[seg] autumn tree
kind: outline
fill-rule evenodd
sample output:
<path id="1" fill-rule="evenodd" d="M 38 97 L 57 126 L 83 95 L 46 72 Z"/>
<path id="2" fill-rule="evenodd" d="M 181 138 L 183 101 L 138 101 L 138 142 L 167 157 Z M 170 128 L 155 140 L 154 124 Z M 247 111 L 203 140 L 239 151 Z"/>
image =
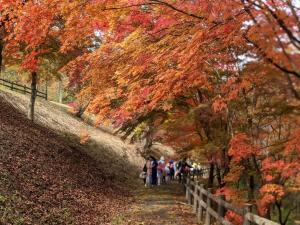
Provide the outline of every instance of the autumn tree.
<path id="1" fill-rule="evenodd" d="M 24 71 L 28 71 L 30 73 L 31 81 L 31 96 L 28 116 L 32 121 L 34 118 L 34 108 L 37 91 L 38 72 L 39 58 L 48 51 L 47 40 L 49 40 L 50 32 L 54 32 L 51 29 L 54 17 L 53 8 L 51 8 L 47 2 L 39 3 L 32 1 L 20 1 L 14 2 L 8 1 L 4 1 L 1 5 L 7 6 L 8 10 L 8 19 L 6 23 L 8 33 L 6 39 L 6 52 L 10 58 L 12 54 L 16 58 L 21 58 L 22 62 L 21 66 Z M 9 16 L 13 8 L 14 12 L 12 19 Z"/>
<path id="2" fill-rule="evenodd" d="M 285 225 L 292 210 L 288 211 L 288 216 L 284 218 L 285 198 L 295 189 L 299 188 L 299 166 L 293 159 L 298 149 L 297 139 L 299 124 L 297 117 L 299 113 L 299 31 L 299 11 L 295 1 L 212 0 L 178 1 L 165 0 L 103 1 L 90 1 L 82 0 L 70 3 L 49 0 L 40 2 L 26 2 L 17 12 L 15 22 L 8 37 L 7 52 L 17 55 L 23 60 L 22 67 L 31 73 L 33 94 L 31 103 L 33 107 L 35 97 L 34 90 L 40 64 L 47 54 L 56 51 L 70 57 L 59 72 L 67 74 L 78 98 L 85 100 L 87 109 L 98 116 L 97 124 L 107 121 L 119 128 L 123 135 L 127 137 L 143 125 L 147 136 L 151 139 L 157 134 L 161 132 L 166 141 L 186 149 L 202 149 L 210 166 L 209 186 L 214 185 L 214 177 L 217 177 L 218 187 L 226 193 L 236 193 L 235 200 L 239 198 L 244 202 L 250 201 L 257 205 L 261 213 L 270 217 L 273 204 L 277 207 L 278 222 Z M 53 40 L 58 43 L 59 48 L 53 49 Z M 274 165 L 280 165 L 283 170 L 277 171 Z"/>
<path id="3" fill-rule="evenodd" d="M 8 30 L 12 30 L 12 21 L 14 21 L 15 17 L 16 10 L 20 5 L 21 2 L 13 2 L 2 0 L 0 3 L 0 71 L 2 71 L 3 63 L 3 55 L 5 40 L 6 34 L 7 36 Z"/>
<path id="4" fill-rule="evenodd" d="M 270 145 L 280 149 L 273 155 L 275 159 L 285 159 L 288 155 L 282 154 L 284 142 L 289 142 L 290 134 L 297 129 L 297 122 L 291 122 L 296 115 L 299 95 L 298 84 L 299 50 L 298 52 L 299 22 L 297 8 L 294 1 L 154 1 L 117 1 L 95 2 L 88 7 L 87 2 L 81 13 L 97 22 L 99 32 L 103 35 L 103 41 L 100 47 L 82 55 L 65 67 L 66 74 L 73 76 L 80 67 L 80 74 L 85 85 L 81 93 L 93 93 L 89 110 L 98 115 L 100 122 L 106 119 L 129 132 L 140 123 L 145 122 L 150 123 L 153 112 L 164 112 L 168 118 L 177 118 L 174 124 L 187 117 L 188 112 L 196 111 L 204 103 L 208 105 L 207 113 L 199 112 L 204 119 L 195 115 L 194 122 L 184 125 L 179 129 L 201 132 L 196 143 L 200 145 L 208 141 L 222 144 L 216 147 L 223 153 L 223 162 L 213 160 L 211 165 L 218 168 L 220 186 L 228 186 L 242 178 L 241 183 L 247 186 L 245 200 L 251 200 L 265 193 L 270 194 L 264 185 L 266 177 L 262 165 L 264 160 L 271 150 Z M 186 97 L 185 103 L 192 100 L 196 96 L 200 100 L 197 104 L 189 106 L 189 111 L 178 116 L 182 108 L 176 103 Z M 69 46 L 75 46 L 83 37 L 76 37 Z M 240 176 L 230 177 L 235 171 L 240 171 Z M 218 117 L 219 123 L 204 123 L 213 120 Z M 186 144 L 195 142 L 193 134 Z M 238 153 L 245 151 L 241 159 Z M 282 215 L 282 206 L 277 214 Z M 157 130 L 164 123 L 156 125 Z M 283 225 L 286 219 L 279 219 Z M 84 26 L 83 33 L 87 32 Z"/>

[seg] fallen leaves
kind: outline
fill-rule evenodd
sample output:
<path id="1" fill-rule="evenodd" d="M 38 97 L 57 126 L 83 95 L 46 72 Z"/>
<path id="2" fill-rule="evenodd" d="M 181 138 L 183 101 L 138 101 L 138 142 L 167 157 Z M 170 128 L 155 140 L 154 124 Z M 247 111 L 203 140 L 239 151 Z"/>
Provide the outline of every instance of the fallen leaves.
<path id="1" fill-rule="evenodd" d="M 88 225 L 109 224 L 112 217 L 125 209 L 126 205 L 130 204 L 129 192 L 114 183 L 111 177 L 107 177 L 106 172 L 97 168 L 97 164 L 93 160 L 70 145 L 67 141 L 51 131 L 36 124 L 30 122 L 14 108 L 5 102 L 0 97 L 0 211 L 0 224 L 83 224 Z"/>

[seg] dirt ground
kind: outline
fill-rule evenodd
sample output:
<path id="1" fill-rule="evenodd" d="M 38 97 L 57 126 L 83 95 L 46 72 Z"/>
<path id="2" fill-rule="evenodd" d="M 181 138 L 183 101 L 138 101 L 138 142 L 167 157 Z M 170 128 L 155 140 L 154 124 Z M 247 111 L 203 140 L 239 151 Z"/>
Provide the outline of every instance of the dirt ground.
<path id="1" fill-rule="evenodd" d="M 90 224 L 94 225 L 115 224 L 127 225 L 132 224 L 178 225 L 193 224 L 194 217 L 190 212 L 190 207 L 185 205 L 181 188 L 177 185 L 164 186 L 146 190 L 141 183 L 136 189 L 136 175 L 144 164 L 144 160 L 135 150 L 135 146 L 126 143 L 118 137 L 86 124 L 82 121 L 73 117 L 65 109 L 53 103 L 42 100 L 37 100 L 36 111 L 36 122 L 32 123 L 26 119 L 26 113 L 28 106 L 28 96 L 0 90 L 0 151 L 1 159 L 0 168 L 0 224 L 37 224 L 39 220 L 43 224 Z M 91 137 L 85 145 L 79 145 L 79 136 L 82 131 L 87 131 Z M 134 190 L 137 197 L 132 206 L 132 194 L 130 189 Z M 119 215 L 126 209 L 126 213 Z M 114 222 L 110 223 L 112 217 Z M 133 187 L 128 186 L 129 182 Z"/>
<path id="2" fill-rule="evenodd" d="M 196 225 L 197 223 L 196 215 L 192 211 L 192 207 L 186 204 L 183 186 L 174 182 L 168 185 L 156 186 L 152 188 L 146 188 L 141 184 L 137 189 L 135 193 L 135 201 L 132 207 L 126 212 L 122 215 L 116 217 L 111 224 L 114 225 Z"/>
<path id="3" fill-rule="evenodd" d="M 21 113 L 0 97 L 0 219 L 0 224 L 29 225 L 100 225 L 109 224 L 113 216 L 123 211 L 131 202 L 130 190 L 121 186 L 117 175 L 109 174 L 105 168 L 100 168 L 97 162 L 86 154 L 72 142 L 57 134 L 51 130 L 30 121 Z"/>
<path id="4" fill-rule="evenodd" d="M 79 144 L 79 137 L 83 134 L 89 134 L 89 139 L 83 146 L 79 146 L 90 156 L 98 161 L 99 167 L 104 168 L 110 168 L 110 171 L 121 173 L 125 176 L 129 170 L 137 172 L 129 175 L 134 176 L 143 165 L 144 160 L 136 150 L 136 146 L 125 142 L 118 137 L 96 128 L 85 123 L 79 119 L 75 118 L 71 113 L 68 113 L 67 109 L 54 103 L 38 98 L 36 104 L 35 114 L 36 118 L 35 122 L 54 131 L 56 133 L 75 144 Z M 0 90 L 0 96 L 11 104 L 21 112 L 27 115 L 29 96 L 9 91 L 10 90 Z"/>

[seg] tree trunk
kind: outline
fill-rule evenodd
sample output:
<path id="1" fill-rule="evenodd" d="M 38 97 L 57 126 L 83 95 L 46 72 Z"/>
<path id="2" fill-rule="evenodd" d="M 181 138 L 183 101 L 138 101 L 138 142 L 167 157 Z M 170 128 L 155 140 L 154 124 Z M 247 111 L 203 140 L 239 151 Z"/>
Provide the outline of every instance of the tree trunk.
<path id="1" fill-rule="evenodd" d="M 80 105 L 76 114 L 75 115 L 76 117 L 81 118 L 82 118 L 83 115 L 88 107 L 90 103 L 90 99 L 88 102 L 83 105 Z"/>
<path id="2" fill-rule="evenodd" d="M 0 75 L 2 72 L 2 66 L 3 58 L 2 54 L 3 50 L 3 44 L 1 40 L 0 41 Z"/>
<path id="3" fill-rule="evenodd" d="M 269 206 L 271 205 L 267 206 L 267 212 L 265 216 L 265 218 L 266 218 L 270 220 L 271 220 L 271 206 Z"/>
<path id="4" fill-rule="evenodd" d="M 148 130 L 146 132 L 145 137 L 144 137 L 146 141 L 144 147 L 144 151 L 145 153 L 148 152 L 153 144 L 153 134 L 154 128 L 153 124 L 151 124 L 148 126 Z"/>
<path id="5" fill-rule="evenodd" d="M 32 72 L 31 75 L 31 96 L 29 106 L 28 118 L 32 121 L 34 121 L 34 114 L 35 104 L 37 93 L 37 74 L 36 72 Z"/>
<path id="6" fill-rule="evenodd" d="M 284 220 L 283 222 L 283 217 L 281 208 L 281 204 L 277 201 L 276 200 L 275 204 L 278 210 L 278 219 L 281 225 L 285 225 Z"/>
<path id="7" fill-rule="evenodd" d="M 249 200 L 253 200 L 254 199 L 255 183 L 254 176 L 252 175 L 250 175 L 249 180 L 249 191 L 248 196 Z"/>
<path id="8" fill-rule="evenodd" d="M 142 135 L 133 135 L 133 136 L 130 141 L 130 143 L 134 143 L 135 140 L 139 141 L 140 145 L 141 145 L 141 149 L 140 150 L 143 155 L 147 155 L 148 154 L 150 150 L 152 145 L 153 145 L 153 136 L 154 126 L 151 122 L 146 128 L 141 134 Z"/>
<path id="9" fill-rule="evenodd" d="M 219 188 L 222 188 L 223 186 L 221 172 L 221 170 L 217 165 L 216 169 L 216 173 L 219 186 Z"/>
<path id="10" fill-rule="evenodd" d="M 61 103 L 62 103 L 63 97 L 62 82 L 60 79 L 58 82 L 58 93 L 57 91 L 58 97 L 58 102 Z"/>
<path id="11" fill-rule="evenodd" d="M 48 99 L 48 74 L 46 77 L 45 85 L 46 99 L 47 101 Z"/>
<path id="12" fill-rule="evenodd" d="M 210 163 L 209 177 L 208 182 L 208 188 L 212 188 L 213 187 L 214 175 L 214 164 L 212 163 Z"/>
<path id="13" fill-rule="evenodd" d="M 5 25 L 5 21 L 9 19 L 8 18 L 4 19 L 0 24 L 0 75 L 3 70 L 3 55 L 4 45 L 4 41 L 6 34 Z M 7 15 L 6 17 L 8 17 Z"/>

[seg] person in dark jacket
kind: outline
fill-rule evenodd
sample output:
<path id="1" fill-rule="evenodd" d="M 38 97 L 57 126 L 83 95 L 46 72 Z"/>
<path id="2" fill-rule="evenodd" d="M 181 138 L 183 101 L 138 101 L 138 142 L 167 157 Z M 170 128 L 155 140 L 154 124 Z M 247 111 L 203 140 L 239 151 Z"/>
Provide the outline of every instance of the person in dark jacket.
<path id="1" fill-rule="evenodd" d="M 175 165 L 173 164 L 175 164 L 173 160 L 171 160 L 169 161 L 170 169 L 170 179 L 173 180 L 174 180 L 175 175 L 175 171 L 174 167 Z"/>
<path id="2" fill-rule="evenodd" d="M 152 185 L 157 185 L 157 171 L 158 163 L 155 157 L 152 156 L 151 159 L 152 157 Z"/>
<path id="3" fill-rule="evenodd" d="M 146 162 L 143 168 L 143 172 L 146 174 L 147 174 L 147 164 Z M 144 177 L 146 178 L 143 178 L 144 184 L 145 186 L 146 184 L 146 180 L 147 176 Z"/>
<path id="4" fill-rule="evenodd" d="M 188 159 L 184 158 L 178 162 L 178 169 L 179 173 L 178 171 L 179 183 L 180 183 L 184 182 L 184 178 L 185 178 L 188 172 L 187 173 L 188 169 L 188 168 L 192 168 L 193 167 L 189 165 L 186 161 Z"/>

